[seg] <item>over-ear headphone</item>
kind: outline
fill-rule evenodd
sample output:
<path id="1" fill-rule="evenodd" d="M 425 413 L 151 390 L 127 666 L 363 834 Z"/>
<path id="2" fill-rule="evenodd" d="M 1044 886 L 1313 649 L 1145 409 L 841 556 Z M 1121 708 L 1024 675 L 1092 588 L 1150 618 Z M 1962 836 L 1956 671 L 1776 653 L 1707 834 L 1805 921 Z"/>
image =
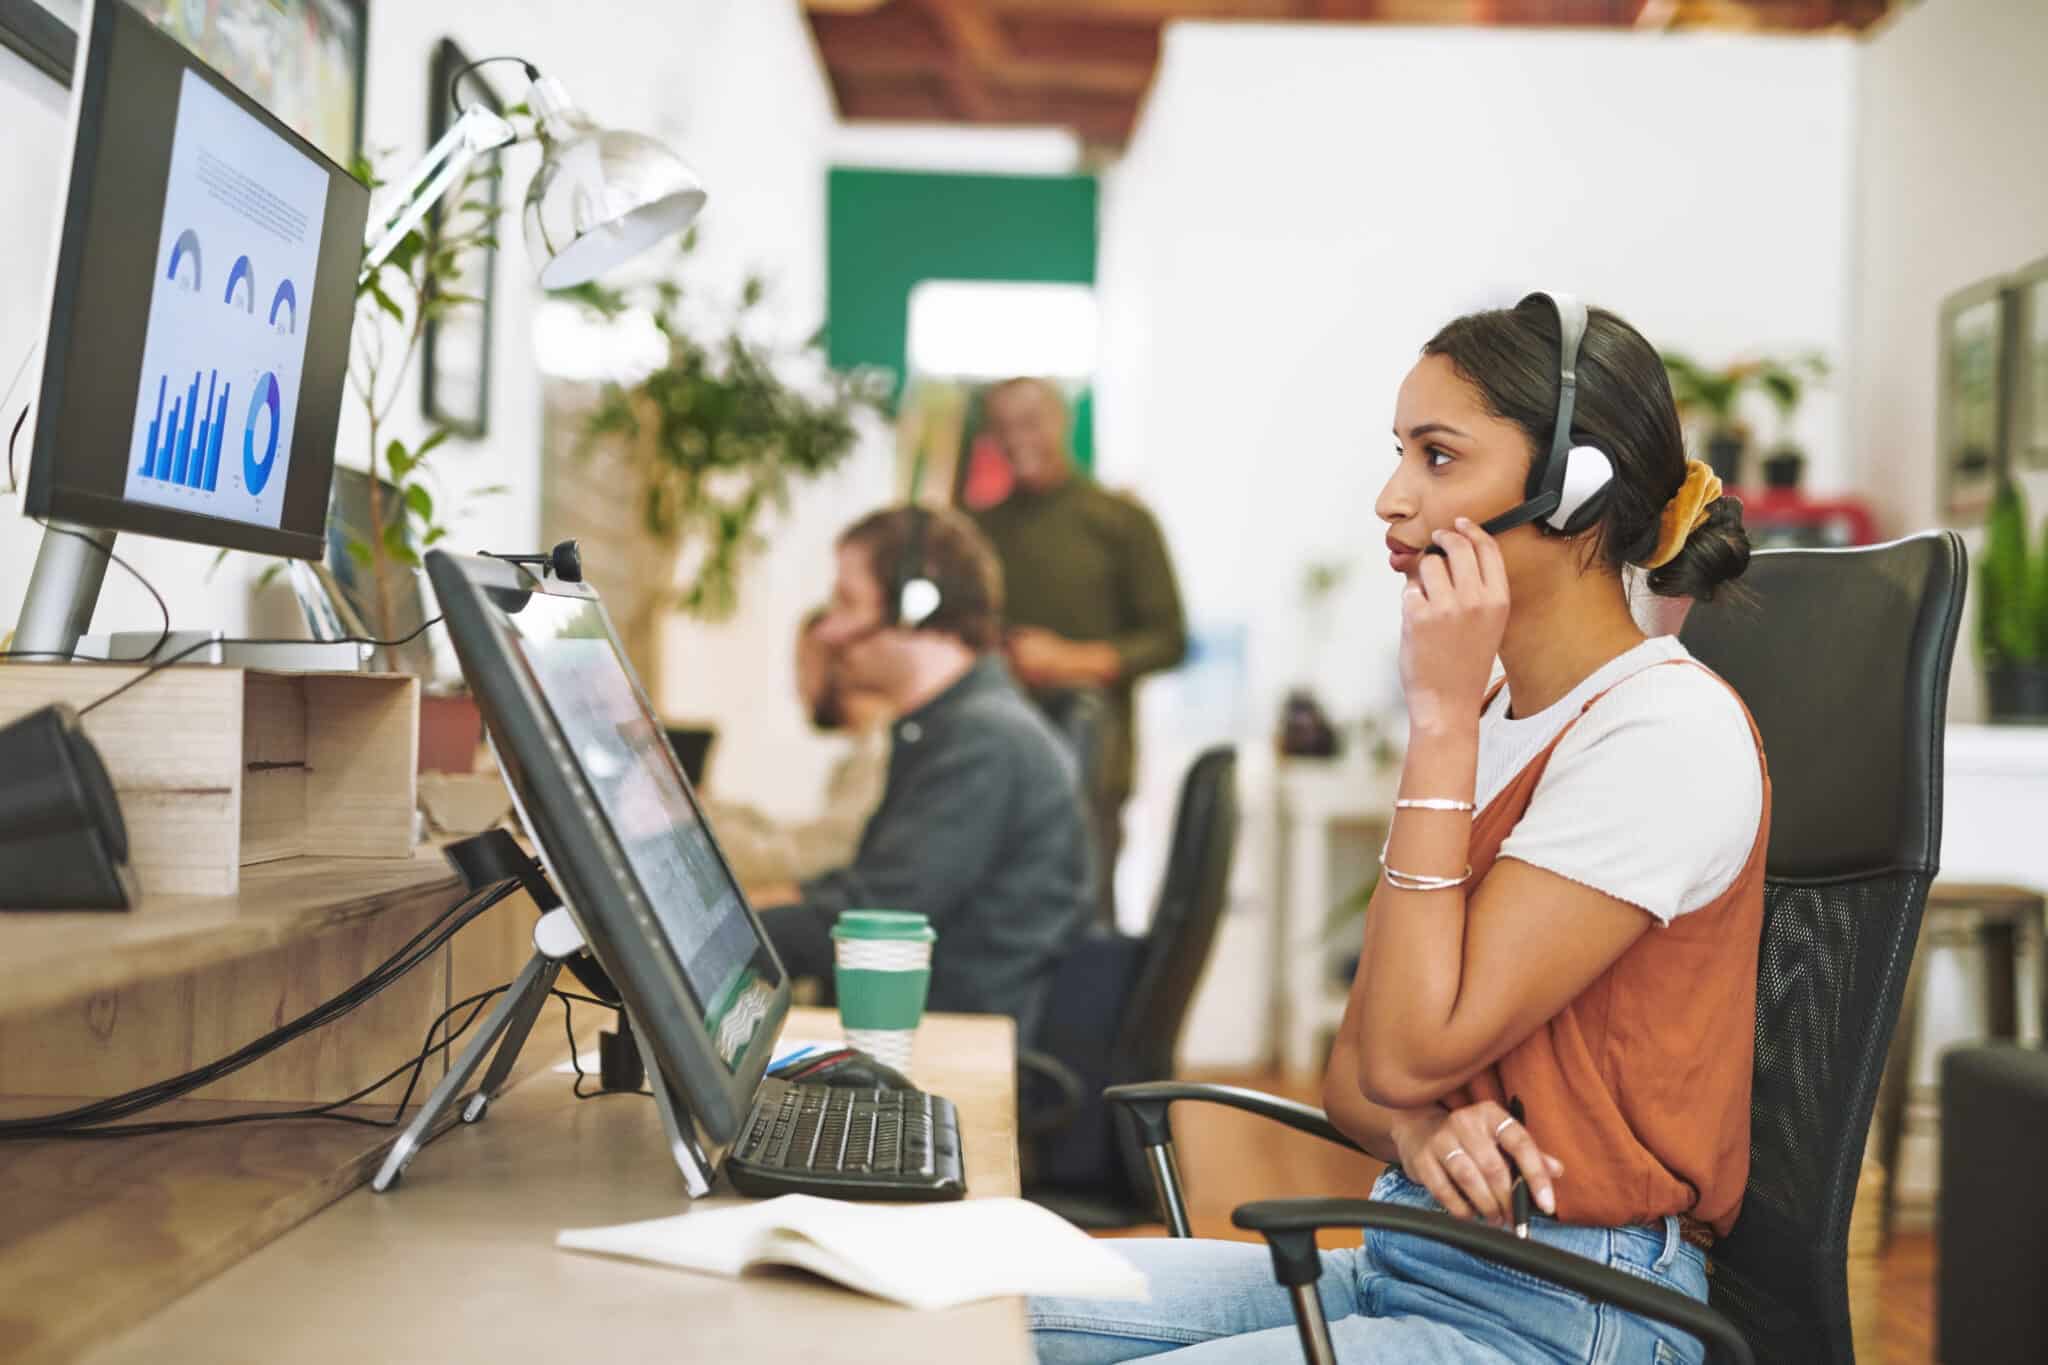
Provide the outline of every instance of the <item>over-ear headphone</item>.
<path id="1" fill-rule="evenodd" d="M 1540 298 L 1553 308 L 1560 323 L 1559 398 L 1552 436 L 1547 452 L 1532 465 L 1523 503 L 1481 524 L 1493 536 L 1536 520 L 1563 534 L 1575 534 L 1592 525 L 1599 517 L 1613 479 L 1612 461 L 1598 446 L 1572 444 L 1572 421 L 1576 400 L 1578 356 L 1588 325 L 1588 313 L 1583 303 L 1570 294 L 1537 291 L 1526 296 L 1516 307 Z M 1434 543 L 1427 552 L 1444 553 Z"/>
<path id="2" fill-rule="evenodd" d="M 936 616 L 942 604 L 942 595 L 936 582 L 929 575 L 924 564 L 927 511 L 914 500 L 907 505 L 909 527 L 899 564 L 885 595 L 888 625 L 917 629 Z"/>

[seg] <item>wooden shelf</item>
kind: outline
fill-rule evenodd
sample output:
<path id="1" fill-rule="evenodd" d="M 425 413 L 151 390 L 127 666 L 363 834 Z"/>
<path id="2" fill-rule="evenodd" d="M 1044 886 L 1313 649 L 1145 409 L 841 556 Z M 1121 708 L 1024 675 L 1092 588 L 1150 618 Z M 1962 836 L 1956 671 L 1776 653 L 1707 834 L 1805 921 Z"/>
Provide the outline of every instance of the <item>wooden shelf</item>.
<path id="1" fill-rule="evenodd" d="M 135 912 L 0 913 L 0 963 L 6 964 L 5 988 L 0 988 L 0 1018 L 45 1012 L 77 1001 L 168 977 L 199 971 L 292 945 L 321 933 L 397 910 L 441 909 L 453 904 L 461 891 L 460 880 L 436 848 L 422 848 L 410 859 L 300 857 L 244 868 L 239 891 L 226 896 L 161 896 Z"/>

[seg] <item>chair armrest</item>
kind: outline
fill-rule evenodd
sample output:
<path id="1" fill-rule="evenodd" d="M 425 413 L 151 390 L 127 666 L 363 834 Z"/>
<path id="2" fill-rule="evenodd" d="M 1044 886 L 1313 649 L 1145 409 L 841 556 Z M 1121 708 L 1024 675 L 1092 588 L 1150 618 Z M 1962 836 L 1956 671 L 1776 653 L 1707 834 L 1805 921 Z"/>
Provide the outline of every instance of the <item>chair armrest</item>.
<path id="1" fill-rule="evenodd" d="M 1277 1277 L 1287 1286 L 1313 1284 L 1321 1271 L 1313 1234 L 1322 1227 L 1362 1227 L 1422 1237 L 1539 1278 L 1691 1334 L 1706 1345 L 1710 1355 L 1730 1365 L 1753 1365 L 1753 1355 L 1737 1329 L 1725 1317 L 1690 1297 L 1567 1252 L 1436 1211 L 1376 1201 L 1349 1199 L 1262 1200 L 1236 1208 L 1231 1221 L 1238 1227 L 1259 1232 L 1270 1242 Z"/>
<path id="2" fill-rule="evenodd" d="M 1112 1103 L 1129 1109 L 1137 1125 L 1141 1146 L 1157 1147 L 1172 1141 L 1166 1113 L 1171 1104 L 1183 1101 L 1211 1103 L 1246 1111 L 1352 1150 L 1363 1150 L 1331 1122 L 1323 1110 L 1243 1087 L 1163 1080 L 1108 1087 L 1102 1094 Z"/>
<path id="3" fill-rule="evenodd" d="M 1038 1137 L 1065 1127 L 1080 1110 L 1086 1099 L 1086 1085 L 1075 1071 L 1051 1055 L 1031 1049 L 1020 1049 L 1016 1057 L 1020 1074 L 1020 1092 L 1031 1077 L 1041 1078 L 1058 1093 L 1052 1106 L 1026 1111 L 1020 1106 L 1019 1133 L 1025 1137 Z"/>

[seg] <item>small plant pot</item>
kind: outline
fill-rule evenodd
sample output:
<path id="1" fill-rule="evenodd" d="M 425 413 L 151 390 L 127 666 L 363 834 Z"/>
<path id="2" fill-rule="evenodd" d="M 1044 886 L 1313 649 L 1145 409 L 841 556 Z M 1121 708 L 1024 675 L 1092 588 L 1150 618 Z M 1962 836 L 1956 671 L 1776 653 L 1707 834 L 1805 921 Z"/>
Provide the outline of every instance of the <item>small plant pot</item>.
<path id="1" fill-rule="evenodd" d="M 483 737 L 483 724 L 480 711 L 474 697 L 465 692 L 445 695 L 423 694 L 420 701 L 419 772 L 469 773 L 474 770 L 476 754 Z"/>
<path id="2" fill-rule="evenodd" d="M 1718 479 L 1730 487 L 1739 486 L 1739 474 L 1746 443 L 1741 434 L 1722 432 L 1710 436 L 1706 443 L 1707 464 Z"/>
<path id="3" fill-rule="evenodd" d="M 1986 668 L 1986 685 L 1990 718 L 1995 723 L 2048 724 L 2048 665 L 2029 665 L 1999 665 Z"/>
<path id="4" fill-rule="evenodd" d="M 1778 490 L 1796 490 L 1801 482 L 1805 457 L 1802 451 L 1795 447 L 1778 447 L 1761 462 L 1763 481 L 1767 488 Z"/>

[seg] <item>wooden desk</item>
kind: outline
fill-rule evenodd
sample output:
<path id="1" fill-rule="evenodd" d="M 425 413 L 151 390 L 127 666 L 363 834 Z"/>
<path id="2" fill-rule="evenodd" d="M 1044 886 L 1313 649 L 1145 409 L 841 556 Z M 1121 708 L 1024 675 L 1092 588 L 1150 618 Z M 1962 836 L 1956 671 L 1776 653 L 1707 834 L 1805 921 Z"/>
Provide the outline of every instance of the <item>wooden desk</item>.
<path id="1" fill-rule="evenodd" d="M 1031 1360 L 1020 1301 L 1001 1299 L 928 1314 L 899 1309 L 794 1272 L 756 1273 L 739 1282 L 556 1250 L 557 1229 L 668 1216 L 684 1206 L 680 1178 L 666 1158 L 652 1101 L 627 1095 L 575 1101 L 567 1078 L 544 1070 L 502 1095 L 481 1125 L 454 1128 L 422 1153 L 391 1195 L 355 1191 L 94 1353 L 91 1362 L 361 1362 L 517 1359 L 864 1362 L 886 1365 L 955 1359 L 989 1365 Z M 982 1197 L 1018 1193 L 1013 1025 L 1004 1018 L 940 1016 L 928 1020 L 919 1041 L 915 1080 L 958 1105 L 970 1193 Z M 798 1009 L 784 1030 L 790 1037 L 838 1037 L 835 1014 Z M 559 1040 L 535 1036 L 534 1049 Z"/>

